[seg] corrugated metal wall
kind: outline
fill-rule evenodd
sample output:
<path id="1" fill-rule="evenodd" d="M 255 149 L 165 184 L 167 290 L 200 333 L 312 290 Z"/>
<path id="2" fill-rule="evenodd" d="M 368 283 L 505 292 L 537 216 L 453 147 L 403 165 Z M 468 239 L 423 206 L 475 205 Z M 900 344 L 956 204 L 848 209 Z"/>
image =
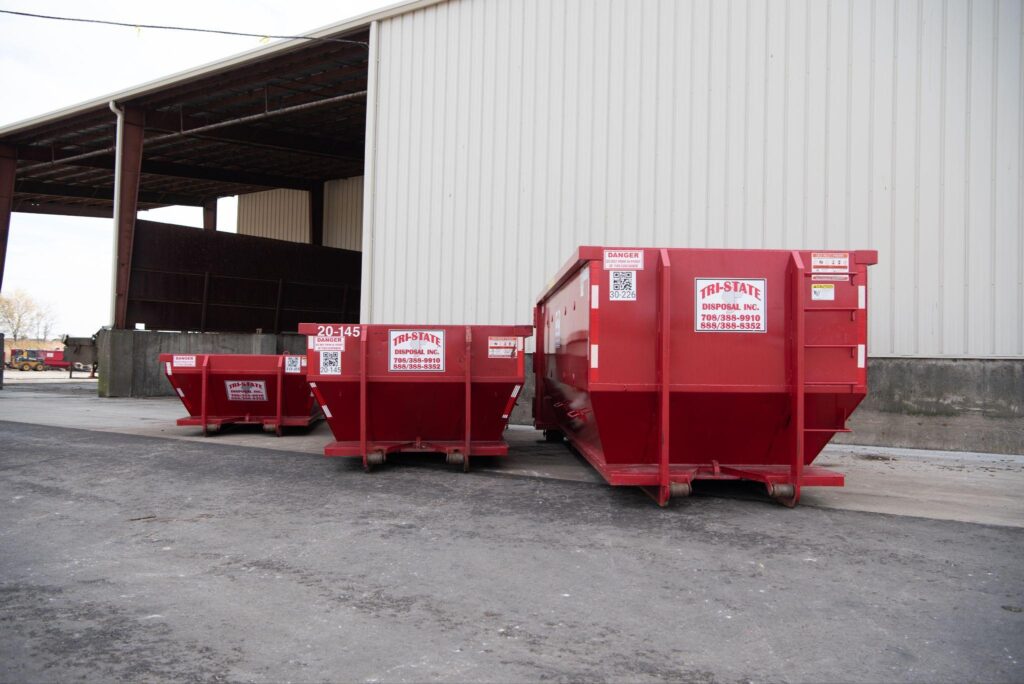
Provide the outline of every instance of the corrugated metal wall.
<path id="1" fill-rule="evenodd" d="M 324 242 L 325 246 L 362 251 L 363 188 L 363 177 L 346 178 L 325 183 Z"/>
<path id="2" fill-rule="evenodd" d="M 278 189 L 239 196 L 237 227 L 237 233 L 304 243 L 308 243 L 310 238 L 309 207 L 308 192 L 297 190 Z M 327 181 L 324 190 L 324 246 L 362 251 L 363 189 L 363 177 Z"/>
<path id="3" fill-rule="evenodd" d="M 310 239 L 310 225 L 308 193 L 302 190 L 277 189 L 249 194 L 239 196 L 237 216 L 237 232 L 241 234 L 304 243 L 308 243 Z"/>
<path id="4" fill-rule="evenodd" d="M 578 243 L 740 247 L 878 248 L 881 262 L 871 273 L 871 352 L 877 355 L 972 356 L 1024 354 L 1024 233 L 1022 226 L 1024 95 L 1020 0 L 677 1 L 673 0 L 456 0 L 380 22 L 376 29 L 377 71 L 369 76 L 376 95 L 370 101 L 367 229 L 364 240 L 363 320 L 498 323 L 529 322 L 532 299 Z"/>

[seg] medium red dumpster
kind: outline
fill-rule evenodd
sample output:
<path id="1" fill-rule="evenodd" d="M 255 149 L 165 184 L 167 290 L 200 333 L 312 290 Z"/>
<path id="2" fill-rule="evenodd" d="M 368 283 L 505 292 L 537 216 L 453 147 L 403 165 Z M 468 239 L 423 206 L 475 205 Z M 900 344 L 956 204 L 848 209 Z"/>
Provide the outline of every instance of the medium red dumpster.
<path id="1" fill-rule="evenodd" d="M 540 297 L 534 313 L 537 332 L 535 424 L 552 438 L 566 437 L 611 485 L 641 485 L 663 506 L 672 495 L 688 495 L 693 479 L 745 479 L 765 483 L 768 493 L 787 505 L 797 504 L 803 486 L 843 486 L 844 475 L 810 464 L 836 432 L 848 432 L 845 421 L 866 394 L 867 266 L 877 262 L 877 251 L 799 251 L 580 247 Z"/>
<path id="2" fill-rule="evenodd" d="M 274 427 L 277 434 L 281 435 L 282 427 L 306 426 L 323 417 L 306 382 L 306 357 L 299 355 L 170 354 L 160 354 L 160 361 L 165 373 L 190 415 L 177 421 L 178 426 L 202 426 L 204 435 L 226 424 L 260 424 Z"/>
<path id="3" fill-rule="evenodd" d="M 507 454 L 508 447 L 501 437 L 524 380 L 524 339 L 532 334 L 531 326 L 452 326 L 308 324 L 300 324 L 299 332 L 307 335 L 308 379 L 336 440 L 325 447 L 325 456 L 361 457 L 364 469 L 385 462 L 388 452 L 437 452 L 446 454 L 446 461 L 468 470 L 470 456 L 499 456 Z"/>

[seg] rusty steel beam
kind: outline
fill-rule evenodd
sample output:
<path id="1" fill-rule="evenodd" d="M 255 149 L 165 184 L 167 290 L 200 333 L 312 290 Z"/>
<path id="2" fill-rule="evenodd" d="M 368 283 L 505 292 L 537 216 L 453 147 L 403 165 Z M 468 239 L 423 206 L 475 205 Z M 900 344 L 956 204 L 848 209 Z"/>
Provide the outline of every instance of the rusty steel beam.
<path id="1" fill-rule="evenodd" d="M 82 204 L 68 204 L 55 202 L 28 200 L 15 200 L 13 212 L 20 213 L 105 218 L 112 218 L 113 211 L 111 206 L 86 205 Z"/>
<path id="2" fill-rule="evenodd" d="M 0 288 L 2 288 L 6 257 L 11 214 L 13 207 L 14 190 L 17 159 L 15 149 L 8 145 L 0 145 Z"/>
<path id="3" fill-rule="evenodd" d="M 130 274 L 141 177 L 141 166 L 145 128 L 145 116 L 141 109 L 125 106 L 123 116 L 123 127 L 116 151 L 118 165 L 115 182 L 114 220 L 115 224 L 115 281 L 114 328 L 126 328 Z"/>
<path id="4" fill-rule="evenodd" d="M 203 203 L 203 226 L 204 230 L 213 231 L 217 230 L 217 199 L 210 199 Z"/>
<path id="5" fill-rule="evenodd" d="M 171 117 L 178 120 L 178 124 L 173 126 L 169 132 L 151 137 L 146 143 L 151 146 L 188 136 L 202 137 L 211 135 L 213 131 L 219 131 L 218 135 L 232 136 L 231 132 L 223 132 L 227 128 L 236 128 L 235 135 L 239 135 L 237 126 L 265 121 L 279 116 L 293 114 L 353 100 L 366 99 L 367 91 L 363 90 L 330 97 L 315 101 L 220 121 L 202 123 L 194 127 L 185 127 L 178 115 L 171 113 Z M 97 157 L 116 152 L 116 143 L 114 147 L 99 148 L 65 157 L 57 157 L 31 164 L 21 170 L 24 172 L 44 165 L 76 162 Z M 286 146 L 280 148 L 288 151 L 319 155 L 338 156 L 338 153 L 331 151 L 331 144 L 337 145 L 336 141 L 316 141 L 316 145 L 326 145 L 326 149 L 319 147 L 307 148 Z M 249 131 L 253 140 L 238 141 L 250 145 L 261 145 L 270 142 L 275 134 L 258 129 Z M 353 153 L 362 156 L 364 151 L 361 146 L 347 146 Z M 298 146 L 298 139 L 305 136 L 288 135 L 289 138 L 295 138 Z M 154 119 L 153 128 L 160 129 L 159 125 Z M 142 117 L 142 110 L 133 108 L 138 111 Z M 140 128 L 145 126 L 144 120 Z"/>
<path id="6" fill-rule="evenodd" d="M 324 196 L 324 183 L 318 183 L 309 190 L 310 244 L 323 247 Z"/>
<path id="7" fill-rule="evenodd" d="M 150 130 L 187 135 L 214 142 L 263 148 L 315 156 L 344 159 L 361 158 L 365 153 L 363 146 L 307 134 L 286 133 L 239 125 L 227 122 L 231 128 L 221 128 L 198 133 L 193 131 L 205 128 L 210 122 L 206 119 L 172 112 L 147 110 L 147 126 Z M 321 101 L 315 101 L 305 108 L 315 108 Z M 271 115 L 279 110 L 271 110 Z M 266 115 L 254 115 L 261 118 Z"/>
<path id="8" fill-rule="evenodd" d="M 90 199 L 112 201 L 113 197 L 113 187 L 97 187 L 85 185 L 64 184 L 30 180 L 17 180 L 15 184 L 15 192 L 19 194 L 69 198 Z M 203 206 L 204 200 L 200 198 L 176 193 L 156 192 L 139 192 L 137 201 L 143 204 L 176 205 L 189 206 Z"/>
<path id="9" fill-rule="evenodd" d="M 308 190 L 313 180 L 288 176 L 213 167 L 148 160 L 142 160 L 141 170 L 143 174 L 223 182 L 241 185 Z M 53 157 L 50 149 L 40 146 L 18 146 L 18 159 L 45 162 L 53 160 L 60 164 L 60 157 Z M 113 155 L 105 155 L 69 162 L 68 166 L 114 171 L 115 159 Z"/>

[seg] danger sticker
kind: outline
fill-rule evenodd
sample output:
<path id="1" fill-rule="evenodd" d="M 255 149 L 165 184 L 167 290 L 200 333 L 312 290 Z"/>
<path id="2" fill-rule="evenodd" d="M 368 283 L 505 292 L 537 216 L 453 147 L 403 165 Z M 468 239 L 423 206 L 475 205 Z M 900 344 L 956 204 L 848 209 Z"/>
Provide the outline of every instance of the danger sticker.
<path id="1" fill-rule="evenodd" d="M 225 384 L 228 401 L 267 401 L 266 381 L 246 380 L 226 380 Z"/>
<path id="2" fill-rule="evenodd" d="M 177 367 L 196 367 L 196 357 L 193 355 L 173 355 L 173 365 Z"/>
<path id="3" fill-rule="evenodd" d="M 643 250 L 604 250 L 603 265 L 604 270 L 643 270 L 644 266 Z"/>
<path id="4" fill-rule="evenodd" d="M 445 332 L 441 330 L 389 330 L 389 372 L 399 371 L 441 372 L 445 370 Z"/>
<path id="5" fill-rule="evenodd" d="M 345 351 L 345 337 L 338 335 L 317 335 L 314 339 L 313 349 L 317 351 Z"/>
<path id="6" fill-rule="evenodd" d="M 812 283 L 811 290 L 811 299 L 814 301 L 834 301 L 835 297 L 835 285 L 832 283 Z"/>
<path id="7" fill-rule="evenodd" d="M 811 257 L 811 267 L 812 273 L 845 273 L 849 271 L 849 253 L 843 252 L 812 252 Z"/>
<path id="8" fill-rule="evenodd" d="M 695 332 L 727 332 L 754 333 L 766 331 L 766 279 L 715 278 L 695 278 Z"/>
<path id="9" fill-rule="evenodd" d="M 514 358 L 518 345 L 518 337 L 488 337 L 488 358 Z"/>
<path id="10" fill-rule="evenodd" d="M 295 356 L 285 356 L 284 361 L 284 373 L 301 373 L 302 365 L 305 357 Z"/>

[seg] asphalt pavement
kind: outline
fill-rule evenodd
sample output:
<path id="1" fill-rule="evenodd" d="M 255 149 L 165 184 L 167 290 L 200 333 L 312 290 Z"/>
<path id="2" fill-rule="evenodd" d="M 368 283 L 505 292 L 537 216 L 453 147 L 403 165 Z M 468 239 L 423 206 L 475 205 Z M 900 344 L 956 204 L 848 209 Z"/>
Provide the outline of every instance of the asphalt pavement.
<path id="1" fill-rule="evenodd" d="M 533 430 L 509 430 L 513 452 L 507 460 L 480 458 L 466 475 L 437 458 L 405 457 L 366 475 L 354 462 L 320 457 L 325 425 L 281 439 L 256 429 L 239 429 L 206 439 L 172 423 L 181 406 L 165 400 L 98 400 L 83 388 L 59 385 L 49 392 L 23 387 L 0 391 L 0 681 L 438 681 L 927 682 L 1011 682 L 1024 680 L 1024 512 L 1004 488 L 1020 477 L 1022 458 L 847 448 L 827 452 L 829 463 L 850 466 L 848 486 L 792 510 L 775 504 L 755 485 L 710 483 L 662 510 L 636 489 L 607 487 L 565 446 L 543 444 Z M 900 491 L 913 486 L 971 492 L 944 514 L 934 496 Z M 898 499 L 895 515 L 874 499 Z M 854 505 L 840 501 L 852 486 Z"/>

